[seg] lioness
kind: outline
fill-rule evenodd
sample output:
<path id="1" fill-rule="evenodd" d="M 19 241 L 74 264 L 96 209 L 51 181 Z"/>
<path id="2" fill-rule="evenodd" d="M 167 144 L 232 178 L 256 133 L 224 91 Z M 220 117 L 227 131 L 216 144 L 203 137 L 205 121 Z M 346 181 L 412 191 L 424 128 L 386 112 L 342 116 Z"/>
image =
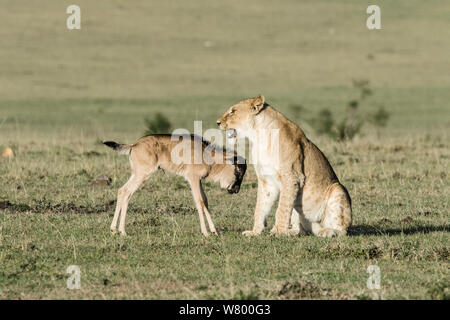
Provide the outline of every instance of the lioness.
<path id="1" fill-rule="evenodd" d="M 300 233 L 311 232 L 317 236 L 326 237 L 345 235 L 352 219 L 351 200 L 346 188 L 341 184 L 326 157 L 305 135 L 299 127 L 266 103 L 262 94 L 257 97 L 241 101 L 229 108 L 222 117 L 218 119 L 217 123 L 222 130 L 229 130 L 229 137 L 248 137 L 252 154 L 265 154 L 265 163 L 255 162 L 255 168 L 258 180 L 257 201 L 254 216 L 254 225 L 252 230 L 242 233 L 248 236 L 260 234 L 264 228 L 266 218 L 278 196 L 279 201 L 274 224 L 271 234 L 296 235 Z M 279 139 L 279 152 L 273 153 L 266 149 L 259 150 L 268 146 L 255 142 L 253 131 L 263 129 L 270 135 L 276 131 Z"/>
<path id="2" fill-rule="evenodd" d="M 121 144 L 111 141 L 105 141 L 104 144 L 122 154 L 129 155 L 132 173 L 127 183 L 118 190 L 117 202 L 115 212 L 110 229 L 112 233 L 116 233 L 116 226 L 120 215 L 119 231 L 120 235 L 126 235 L 125 228 L 125 222 L 128 204 L 131 197 L 141 184 L 151 176 L 156 170 L 161 169 L 184 177 L 190 185 L 200 220 L 201 231 L 204 236 L 208 236 L 203 214 L 205 215 L 211 232 L 217 234 L 208 209 L 208 202 L 200 181 L 205 178 L 212 181 L 219 182 L 221 188 L 226 189 L 230 193 L 238 193 L 247 167 L 244 159 L 238 157 L 236 153 L 230 153 L 225 150 L 216 147 L 198 136 L 192 135 L 179 135 L 157 134 L 143 137 L 132 144 Z"/>

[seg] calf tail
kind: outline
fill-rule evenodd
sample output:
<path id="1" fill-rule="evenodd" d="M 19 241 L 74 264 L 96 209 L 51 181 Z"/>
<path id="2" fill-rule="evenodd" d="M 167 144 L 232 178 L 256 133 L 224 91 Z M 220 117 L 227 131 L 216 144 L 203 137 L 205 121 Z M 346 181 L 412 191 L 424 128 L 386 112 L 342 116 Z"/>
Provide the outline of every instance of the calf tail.
<path id="1" fill-rule="evenodd" d="M 129 154 L 132 148 L 132 145 L 121 144 L 111 141 L 105 141 L 102 143 L 116 151 L 120 154 L 125 154 L 125 155 Z"/>

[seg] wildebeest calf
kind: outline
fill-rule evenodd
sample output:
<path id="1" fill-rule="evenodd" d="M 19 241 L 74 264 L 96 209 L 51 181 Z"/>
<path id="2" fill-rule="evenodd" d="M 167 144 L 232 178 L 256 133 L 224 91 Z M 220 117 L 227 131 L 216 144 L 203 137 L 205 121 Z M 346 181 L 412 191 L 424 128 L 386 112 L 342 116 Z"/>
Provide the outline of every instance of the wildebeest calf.
<path id="1" fill-rule="evenodd" d="M 217 234 L 216 230 L 208 210 L 208 204 L 206 196 L 202 187 L 201 180 L 205 178 L 219 183 L 222 189 L 227 189 L 229 193 L 238 193 L 247 167 L 244 159 L 235 153 L 230 153 L 223 149 L 216 147 L 198 136 L 192 135 L 179 135 L 159 134 L 142 137 L 133 144 L 119 144 L 110 140 L 103 143 L 122 154 L 129 154 L 132 174 L 128 181 L 118 191 L 118 197 L 114 217 L 110 229 L 115 234 L 117 222 L 120 214 L 119 233 L 126 236 L 125 227 L 125 221 L 128 204 L 132 195 L 147 178 L 156 170 L 161 169 L 184 177 L 190 185 L 197 210 L 199 214 L 201 230 L 204 236 L 208 236 L 203 214 L 205 215 L 211 232 Z"/>

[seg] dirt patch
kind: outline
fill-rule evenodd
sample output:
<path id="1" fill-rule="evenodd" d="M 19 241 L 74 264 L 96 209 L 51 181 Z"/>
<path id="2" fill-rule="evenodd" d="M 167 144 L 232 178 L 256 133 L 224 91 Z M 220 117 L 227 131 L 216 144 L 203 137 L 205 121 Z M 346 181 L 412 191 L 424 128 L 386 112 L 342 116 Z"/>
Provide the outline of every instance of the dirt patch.
<path id="1" fill-rule="evenodd" d="M 408 216 L 400 221 L 402 222 L 400 223 L 404 224 L 408 224 L 413 222 L 415 220 L 409 216 Z"/>
<path id="2" fill-rule="evenodd" d="M 315 299 L 320 298 L 324 296 L 331 296 L 331 290 L 322 288 L 315 284 L 310 282 L 285 282 L 278 293 L 278 296 L 282 299 L 294 300 L 309 299 Z"/>
<path id="3" fill-rule="evenodd" d="M 445 247 L 440 247 L 442 248 L 437 248 L 433 249 L 434 256 L 439 260 L 444 261 L 448 261 L 449 257 L 450 257 L 449 250 L 449 249 Z"/>
<path id="4" fill-rule="evenodd" d="M 101 213 L 109 211 L 114 207 L 115 201 L 110 201 L 103 204 L 96 205 L 92 206 L 88 206 L 78 205 L 71 203 L 59 203 L 55 204 L 43 202 L 34 205 L 30 205 L 17 203 L 12 203 L 9 201 L 0 201 L 0 210 L 3 210 L 7 213 L 20 213 L 24 212 L 39 213 L 47 212 L 63 214 L 61 213 L 75 213 L 82 214 Z"/>
<path id="5" fill-rule="evenodd" d="M 83 152 L 82 155 L 89 158 L 92 157 L 97 157 L 102 155 L 102 154 L 96 151 L 86 151 L 88 152 Z"/>
<path id="6" fill-rule="evenodd" d="M 343 247 L 338 243 L 331 243 L 321 248 L 317 253 L 317 249 L 312 251 L 307 248 L 304 249 L 314 255 L 320 255 L 320 257 L 328 259 L 340 259 L 343 257 L 350 257 L 359 258 L 363 259 L 370 260 L 381 258 L 384 254 L 383 249 L 378 246 L 374 245 L 368 246 L 363 246 L 355 248 L 349 248 Z"/>
<path id="7" fill-rule="evenodd" d="M 108 212 L 112 215 L 116 204 L 116 200 L 112 200 L 102 203 L 85 205 L 81 205 L 69 202 L 67 203 L 53 203 L 47 200 L 40 200 L 33 204 L 12 203 L 7 200 L 5 201 L 0 201 L 0 210 L 4 210 L 6 214 L 7 212 L 12 214 L 25 212 L 38 213 L 46 213 L 69 214 L 73 213 L 78 214 L 91 214 Z M 192 207 L 177 206 L 173 205 L 157 207 L 148 207 L 131 204 L 128 209 L 128 213 L 145 213 L 150 210 L 154 213 L 161 216 L 169 213 L 177 215 L 187 215 L 196 213 L 196 209 Z M 151 221 L 152 225 L 157 225 L 161 223 L 160 221 Z"/>
<path id="8" fill-rule="evenodd" d="M 67 203 L 51 204 L 43 206 L 38 206 L 37 208 L 33 208 L 33 212 L 41 212 L 46 211 L 44 212 L 61 213 L 76 213 L 80 214 L 87 213 L 101 213 L 109 211 L 113 208 L 113 203 L 115 203 L 111 201 L 104 204 L 97 205 L 91 206 L 76 205 L 72 203 Z"/>
<path id="9" fill-rule="evenodd" d="M 430 211 L 421 211 L 420 210 L 419 215 L 426 216 L 433 215 L 436 214 Z"/>
<path id="10" fill-rule="evenodd" d="M 381 257 L 383 255 L 383 251 L 381 248 L 374 246 L 363 250 L 363 251 L 365 254 L 365 258 L 368 260 L 376 259 Z"/>
<path id="11" fill-rule="evenodd" d="M 9 201 L 0 201 L 0 210 L 3 210 L 15 212 L 23 212 L 30 211 L 31 209 L 31 207 L 27 205 L 23 204 L 16 204 L 12 203 Z"/>
<path id="12" fill-rule="evenodd" d="M 433 285 L 430 289 L 429 287 L 428 293 L 433 300 L 450 300 L 450 282 L 448 281 L 443 281 L 443 282 Z M 425 286 L 429 286 L 428 282 Z"/>
<path id="13" fill-rule="evenodd" d="M 401 179 L 402 177 L 402 175 L 398 172 L 397 171 L 393 173 L 392 176 L 393 179 Z"/>

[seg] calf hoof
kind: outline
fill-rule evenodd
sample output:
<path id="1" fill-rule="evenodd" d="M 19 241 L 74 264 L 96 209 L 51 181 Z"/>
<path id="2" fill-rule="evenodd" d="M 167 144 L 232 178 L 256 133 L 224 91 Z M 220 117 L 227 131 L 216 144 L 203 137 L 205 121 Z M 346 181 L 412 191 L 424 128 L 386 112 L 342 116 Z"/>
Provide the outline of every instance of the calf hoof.
<path id="1" fill-rule="evenodd" d="M 247 237 L 257 236 L 261 234 L 252 230 L 248 230 L 241 233 L 243 234 L 243 235 Z"/>

